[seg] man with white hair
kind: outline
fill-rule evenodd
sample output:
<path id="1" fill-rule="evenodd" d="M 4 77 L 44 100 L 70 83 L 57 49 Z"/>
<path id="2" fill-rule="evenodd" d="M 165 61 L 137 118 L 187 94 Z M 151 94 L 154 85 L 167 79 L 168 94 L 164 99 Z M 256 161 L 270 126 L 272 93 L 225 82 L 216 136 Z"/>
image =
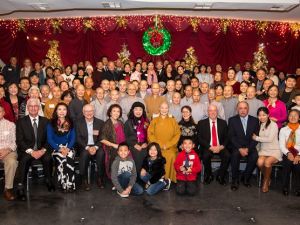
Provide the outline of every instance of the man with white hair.
<path id="1" fill-rule="evenodd" d="M 34 98 L 30 98 L 27 102 L 28 115 L 18 120 L 17 123 L 16 140 L 18 148 L 19 162 L 18 172 L 19 176 L 18 183 L 18 195 L 21 200 L 25 201 L 26 199 L 24 188 L 27 178 L 27 174 L 32 161 L 36 160 L 40 160 L 42 162 L 47 186 L 49 191 L 54 191 L 55 189 L 52 179 L 52 159 L 51 152 L 49 148 L 47 150 L 47 128 L 48 120 L 44 117 L 38 115 L 40 105 L 40 101 Z"/>
<path id="2" fill-rule="evenodd" d="M 198 141 L 200 148 L 200 152 L 201 158 L 203 162 L 204 168 L 204 183 L 209 184 L 213 179 L 211 163 L 211 160 L 214 155 L 218 155 L 221 159 L 221 163 L 219 171 L 218 170 L 217 181 L 222 185 L 226 185 L 225 176 L 228 168 L 230 156 L 229 152 L 226 148 L 228 141 L 228 130 L 226 121 L 222 119 L 218 118 L 218 110 L 216 105 L 210 104 L 208 107 L 208 118 L 203 120 L 199 120 L 197 127 L 197 135 Z"/>
<path id="3" fill-rule="evenodd" d="M 105 155 L 100 140 L 100 138 L 104 123 L 103 121 L 94 117 L 95 111 L 94 105 L 89 104 L 84 105 L 82 111 L 84 117 L 77 121 L 76 125 L 77 143 L 80 153 L 79 165 L 80 173 L 82 177 L 84 189 L 89 192 L 90 186 L 87 179 L 88 175 L 88 167 L 91 160 L 95 159 L 98 168 L 97 175 L 97 184 L 99 188 L 104 188 L 104 179 L 103 181 L 104 173 L 104 159 Z"/>

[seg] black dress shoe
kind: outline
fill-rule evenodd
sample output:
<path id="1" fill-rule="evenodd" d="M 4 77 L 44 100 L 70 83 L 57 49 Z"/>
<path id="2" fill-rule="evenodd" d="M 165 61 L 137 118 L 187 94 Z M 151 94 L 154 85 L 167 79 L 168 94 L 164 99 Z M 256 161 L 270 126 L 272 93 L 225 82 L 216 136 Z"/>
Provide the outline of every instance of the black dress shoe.
<path id="1" fill-rule="evenodd" d="M 210 176 L 206 176 L 204 179 L 204 184 L 210 184 L 213 180 L 214 178 L 211 174 Z"/>
<path id="2" fill-rule="evenodd" d="M 300 197 L 300 190 L 297 190 L 295 193 L 296 196 L 299 197 Z"/>
<path id="3" fill-rule="evenodd" d="M 219 175 L 216 179 L 220 185 L 225 186 L 226 186 L 227 183 L 226 183 L 225 179 L 220 177 Z"/>
<path id="4" fill-rule="evenodd" d="M 17 190 L 17 195 L 18 199 L 20 199 L 22 201 L 26 201 L 26 197 L 25 192 L 23 188 L 21 188 Z"/>
<path id="5" fill-rule="evenodd" d="M 90 191 L 90 186 L 87 181 L 88 180 L 83 180 L 83 189 L 86 191 Z"/>
<path id="6" fill-rule="evenodd" d="M 237 191 L 239 187 L 239 183 L 237 182 L 232 182 L 231 187 L 232 192 L 233 191 Z"/>
<path id="7" fill-rule="evenodd" d="M 250 181 L 249 180 L 245 180 L 244 178 L 243 183 L 243 185 L 248 188 L 252 187 L 251 186 Z"/>
<path id="8" fill-rule="evenodd" d="M 284 188 L 282 192 L 284 196 L 288 196 L 289 194 L 289 192 L 287 188 Z"/>
<path id="9" fill-rule="evenodd" d="M 103 178 L 98 178 L 97 181 L 97 185 L 100 189 L 104 189 L 105 188 L 105 184 Z"/>
<path id="10" fill-rule="evenodd" d="M 46 185 L 49 192 L 55 192 L 55 185 L 51 182 L 46 182 Z"/>

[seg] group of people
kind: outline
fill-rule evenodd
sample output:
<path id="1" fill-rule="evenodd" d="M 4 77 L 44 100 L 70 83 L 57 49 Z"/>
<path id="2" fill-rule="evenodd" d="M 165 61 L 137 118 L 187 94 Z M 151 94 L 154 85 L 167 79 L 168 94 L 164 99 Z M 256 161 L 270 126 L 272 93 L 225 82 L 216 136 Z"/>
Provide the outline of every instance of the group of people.
<path id="1" fill-rule="evenodd" d="M 168 61 L 146 62 L 140 58 L 124 65 L 118 59 L 115 63 L 104 57 L 93 67 L 89 61 L 82 62 L 61 68 L 53 68 L 50 58 L 45 58 L 42 63 L 37 62 L 32 66 L 30 59 L 25 59 L 21 69 L 14 56 L 0 74 L 0 160 L 4 165 L 5 182 L 4 197 L 8 200 L 15 200 L 14 187 L 20 200 L 26 200 L 25 188 L 29 169 L 35 159 L 42 163 L 48 192 L 54 191 L 58 188 L 65 192 L 72 192 L 76 190 L 75 173 L 75 163 L 78 157 L 82 188 L 86 191 L 90 190 L 88 169 L 91 161 L 95 161 L 97 166 L 96 179 L 98 188 L 103 188 L 110 179 L 114 188 L 121 197 L 127 197 L 131 194 L 139 195 L 145 192 L 150 195 L 169 189 L 172 183 L 176 183 L 176 193 L 193 195 L 197 194 L 197 181 L 199 172 L 204 166 L 204 184 L 208 185 L 216 178 L 220 185 L 227 185 L 228 166 L 231 166 L 231 190 L 238 191 L 240 180 L 247 187 L 251 187 L 251 176 L 257 166 L 263 174 L 262 192 L 268 192 L 271 181 L 272 166 L 281 162 L 283 167 L 283 195 L 289 195 L 290 173 L 294 174 L 296 196 L 300 196 L 300 134 L 299 121 L 300 99 L 300 67 L 290 76 L 281 72 L 277 73 L 274 67 L 269 68 L 268 72 L 261 68 L 253 72 L 250 62 L 246 62 L 242 72 L 240 63 L 223 73 L 221 65 L 216 65 L 214 70 L 211 66 L 202 65 L 189 69 L 184 60 L 178 60 L 173 63 Z M 213 157 L 219 157 L 221 162 L 220 167 L 215 177 L 212 168 L 211 161 Z M 246 168 L 240 176 L 240 159 L 246 159 Z"/>

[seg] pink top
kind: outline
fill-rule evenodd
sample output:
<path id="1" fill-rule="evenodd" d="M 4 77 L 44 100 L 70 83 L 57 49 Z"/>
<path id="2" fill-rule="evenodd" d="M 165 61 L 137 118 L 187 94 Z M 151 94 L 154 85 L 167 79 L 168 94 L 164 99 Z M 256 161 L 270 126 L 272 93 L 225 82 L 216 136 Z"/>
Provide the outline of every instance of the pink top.
<path id="1" fill-rule="evenodd" d="M 114 125 L 116 136 L 116 143 L 119 144 L 120 144 L 120 143 L 125 141 L 125 133 L 124 135 L 123 125 L 119 122 L 115 124 Z"/>
<path id="2" fill-rule="evenodd" d="M 148 69 L 147 73 L 148 77 L 147 75 L 147 82 L 150 87 L 152 84 L 153 83 L 157 83 L 158 81 L 157 75 L 155 71 L 154 70 L 150 71 Z"/>
<path id="3" fill-rule="evenodd" d="M 275 106 L 269 105 L 268 99 L 267 99 L 263 101 L 264 105 L 269 109 L 269 116 L 277 119 L 277 124 L 278 128 L 281 128 L 283 123 L 287 120 L 287 112 L 285 103 L 279 100 L 278 99 L 275 103 Z"/>

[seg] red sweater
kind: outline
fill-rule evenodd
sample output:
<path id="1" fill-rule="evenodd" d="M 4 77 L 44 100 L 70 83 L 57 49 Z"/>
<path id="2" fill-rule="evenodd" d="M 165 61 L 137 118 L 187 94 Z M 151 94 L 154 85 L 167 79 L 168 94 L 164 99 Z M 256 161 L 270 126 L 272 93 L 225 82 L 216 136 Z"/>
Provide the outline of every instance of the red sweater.
<path id="1" fill-rule="evenodd" d="M 5 113 L 4 118 L 10 121 L 11 122 L 16 122 L 15 119 L 15 117 L 11 107 L 9 103 L 4 100 L 4 98 L 3 98 L 1 99 L 0 100 L 0 104 L 4 109 Z"/>
<path id="2" fill-rule="evenodd" d="M 179 168 L 185 164 L 186 154 L 185 149 L 178 154 L 176 159 L 174 165 L 176 172 L 176 178 L 177 180 L 188 181 L 194 181 L 197 179 L 197 175 L 201 170 L 201 163 L 199 158 L 196 152 L 193 149 L 189 154 L 188 152 L 189 164 L 191 168 L 192 172 L 193 173 L 187 174 L 183 174 L 182 170 L 181 172 Z"/>

